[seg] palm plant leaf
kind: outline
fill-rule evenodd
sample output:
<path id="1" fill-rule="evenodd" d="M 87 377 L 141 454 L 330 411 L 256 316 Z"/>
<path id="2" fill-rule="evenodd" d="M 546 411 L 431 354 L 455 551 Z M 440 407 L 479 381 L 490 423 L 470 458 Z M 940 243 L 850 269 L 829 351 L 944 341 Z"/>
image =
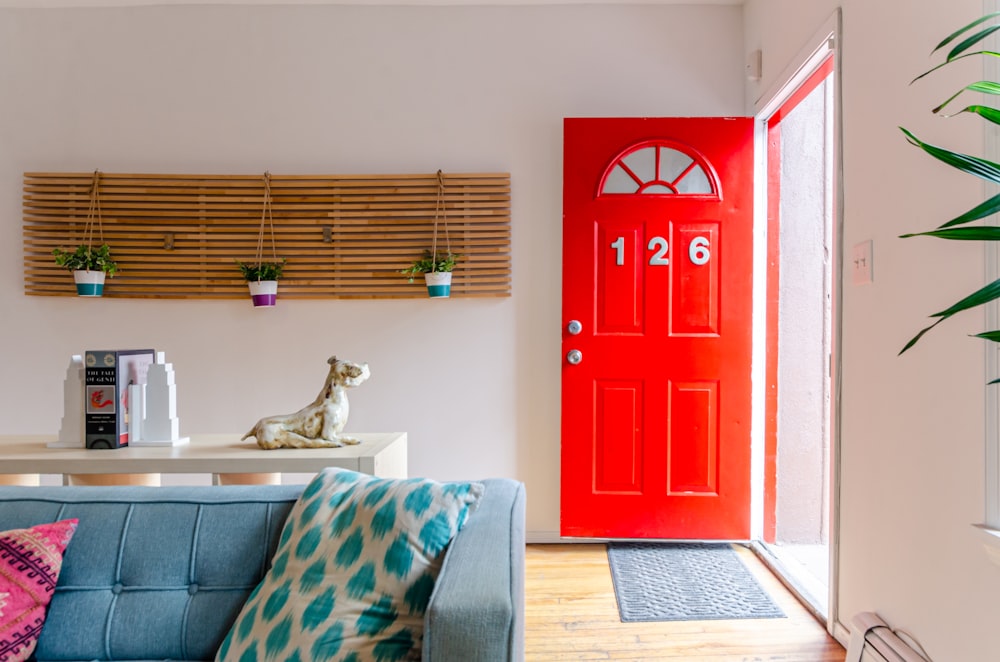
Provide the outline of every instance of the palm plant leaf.
<path id="1" fill-rule="evenodd" d="M 963 214 L 939 226 L 938 229 L 942 229 L 966 223 L 984 218 L 1000 211 L 1000 194 L 997 194 Z"/>
<path id="2" fill-rule="evenodd" d="M 984 333 L 975 334 L 974 337 L 982 338 L 988 340 L 995 342 L 1000 342 L 1000 330 L 994 330 L 996 331 L 982 332 Z"/>
<path id="3" fill-rule="evenodd" d="M 939 317 L 943 320 L 965 310 L 976 307 L 1000 298 L 1000 278 L 976 291 L 947 308 L 931 315 L 931 317 Z"/>
<path id="4" fill-rule="evenodd" d="M 930 231 L 900 235 L 900 238 L 908 238 L 918 236 L 928 236 L 951 240 L 992 241 L 1000 241 L 1000 226 L 978 226 L 974 227 L 938 229 Z"/>
<path id="5" fill-rule="evenodd" d="M 936 46 L 932 52 L 936 52 L 956 39 L 969 30 L 997 16 L 1000 16 L 1000 12 L 995 12 L 986 15 L 972 22 L 956 31 L 947 37 Z"/>
<path id="6" fill-rule="evenodd" d="M 983 287 L 944 310 L 937 312 L 930 316 L 940 318 L 933 323 L 923 329 L 907 343 L 899 353 L 901 355 L 914 345 L 929 331 L 942 322 L 958 313 L 984 304 L 1000 298 L 1000 278 Z"/>
<path id="7" fill-rule="evenodd" d="M 966 112 L 980 115 L 981 117 L 994 124 L 1000 125 L 1000 110 L 992 107 L 979 105 L 971 105 L 959 111 L 955 115 Z"/>
<path id="8" fill-rule="evenodd" d="M 983 55 L 996 57 L 1000 57 L 1000 53 L 992 51 L 982 50 L 984 51 L 976 51 L 968 53 L 965 53 L 951 60 L 947 60 L 926 71 L 915 78 L 909 83 L 912 84 L 930 74 L 950 64 L 955 61 L 965 58 L 979 55 Z"/>
<path id="9" fill-rule="evenodd" d="M 938 113 L 963 92 L 967 90 L 970 91 L 994 95 L 1000 95 L 1000 84 L 989 81 L 979 81 L 961 89 L 938 106 L 931 110 L 934 114 Z"/>
<path id="10" fill-rule="evenodd" d="M 977 43 L 985 39 L 1000 29 L 1000 25 L 994 25 L 978 32 L 965 39 L 953 48 L 949 53 L 947 57 L 949 61 L 953 60 Z"/>
<path id="11" fill-rule="evenodd" d="M 1000 183 L 1000 164 L 976 157 L 959 153 L 929 144 L 919 140 L 910 132 L 904 128 L 900 127 L 910 143 L 918 147 L 939 160 L 960 170 L 995 183 Z"/>
<path id="12" fill-rule="evenodd" d="M 901 355 L 916 344 L 925 334 L 943 321 L 945 320 L 943 318 L 938 320 L 929 326 L 923 329 L 907 342 L 905 346 L 900 351 L 897 355 Z"/>

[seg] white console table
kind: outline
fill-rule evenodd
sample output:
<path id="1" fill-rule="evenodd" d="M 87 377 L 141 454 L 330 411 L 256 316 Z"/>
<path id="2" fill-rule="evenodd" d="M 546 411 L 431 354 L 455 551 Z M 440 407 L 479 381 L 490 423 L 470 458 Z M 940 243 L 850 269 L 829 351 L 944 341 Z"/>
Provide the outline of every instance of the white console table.
<path id="1" fill-rule="evenodd" d="M 214 483 L 277 482 L 273 480 L 253 480 L 253 476 L 275 476 L 284 473 L 314 473 L 326 467 L 335 466 L 382 477 L 407 478 L 407 433 L 355 433 L 362 443 L 338 448 L 263 450 L 253 441 L 240 441 L 240 435 L 192 435 L 189 444 L 173 447 L 129 447 L 118 449 L 50 448 L 46 445 L 57 438 L 53 435 L 0 435 L 0 478 L 22 474 L 62 474 L 65 482 L 84 484 L 124 482 L 113 480 L 114 475 L 151 475 L 169 473 L 212 473 Z M 79 477 L 78 482 L 66 477 Z"/>

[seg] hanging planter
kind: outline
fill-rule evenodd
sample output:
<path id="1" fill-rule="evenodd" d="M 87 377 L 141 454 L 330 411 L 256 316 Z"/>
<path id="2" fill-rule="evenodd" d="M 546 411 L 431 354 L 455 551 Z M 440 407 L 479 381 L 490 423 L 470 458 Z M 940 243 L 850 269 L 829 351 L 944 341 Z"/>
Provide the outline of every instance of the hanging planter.
<path id="1" fill-rule="evenodd" d="M 447 215 L 444 205 L 445 190 L 442 171 L 438 169 L 437 174 L 438 188 L 435 209 L 432 242 L 432 247 L 430 251 L 425 251 L 423 256 L 401 271 L 412 284 L 418 274 L 424 274 L 429 298 L 446 298 L 450 297 L 452 273 L 457 261 L 463 256 L 451 252 L 447 221 Z M 446 249 L 445 253 L 439 253 L 437 249 L 438 225 L 439 217 L 443 218 L 444 233 Z"/>
<path id="2" fill-rule="evenodd" d="M 57 248 L 52 251 L 57 265 L 65 268 L 73 273 L 78 295 L 88 297 L 102 297 L 106 277 L 114 277 L 118 270 L 118 266 L 111 255 L 109 246 L 103 241 L 103 233 L 99 192 L 99 184 L 100 172 L 95 169 L 90 194 L 90 202 L 84 232 L 84 241 L 74 251 L 67 251 Z M 93 248 L 94 215 L 96 214 L 100 246 Z"/>
<path id="3" fill-rule="evenodd" d="M 74 270 L 73 274 L 78 296 L 89 297 L 102 297 L 105 280 L 105 272 L 101 271 L 78 270 Z"/>
<path id="4" fill-rule="evenodd" d="M 423 274 L 429 298 L 449 298 L 452 280 L 452 274 L 456 261 L 460 256 L 449 253 L 445 254 L 439 254 L 435 260 L 430 251 L 425 251 L 424 256 L 417 260 L 408 268 L 401 272 L 408 276 L 410 282 L 414 282 L 417 275 Z"/>
<path id="5" fill-rule="evenodd" d="M 429 298 L 449 298 L 452 279 L 452 272 L 436 272 L 429 272 L 424 274 Z"/>
<path id="6" fill-rule="evenodd" d="M 245 264 L 237 262 L 247 283 L 254 308 L 265 307 L 272 307 L 276 304 L 278 287 L 278 281 L 282 275 L 284 260 L 273 262 L 266 262 L 254 264 Z"/>
<path id="7" fill-rule="evenodd" d="M 278 285 L 278 281 L 282 276 L 285 263 L 284 259 L 279 260 L 276 256 L 272 213 L 271 209 L 270 172 L 264 172 L 264 199 L 261 224 L 258 239 L 256 260 L 252 263 L 243 263 L 238 260 L 236 262 L 244 278 L 248 284 L 252 302 L 255 308 L 268 308 L 276 305 Z M 265 228 L 269 221 L 272 247 L 272 261 L 265 262 L 262 258 Z"/>
<path id="8" fill-rule="evenodd" d="M 254 307 L 270 307 L 275 305 L 277 300 L 278 280 L 261 280 L 259 281 L 249 281 L 248 285 L 252 301 Z"/>

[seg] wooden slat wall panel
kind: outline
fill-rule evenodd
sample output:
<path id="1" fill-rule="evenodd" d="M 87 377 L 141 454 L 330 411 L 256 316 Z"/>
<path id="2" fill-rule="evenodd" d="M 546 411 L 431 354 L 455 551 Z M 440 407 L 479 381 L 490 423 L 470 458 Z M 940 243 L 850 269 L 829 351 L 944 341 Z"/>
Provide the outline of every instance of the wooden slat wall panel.
<path id="1" fill-rule="evenodd" d="M 271 175 L 272 208 L 276 253 L 288 261 L 279 288 L 279 298 L 410 298 L 427 296 L 421 278 L 411 284 L 399 272 L 431 246 L 437 194 L 437 174 L 401 175 Z M 263 208 L 264 175 L 188 175 L 100 173 L 100 194 L 103 234 L 122 270 L 105 285 L 105 296 L 171 298 L 243 298 L 249 294 L 234 260 L 254 261 Z M 446 215 L 452 251 L 463 255 L 453 274 L 452 296 L 483 297 L 509 296 L 511 280 L 510 179 L 508 173 L 444 174 Z M 23 202 L 25 294 L 75 296 L 72 274 L 56 265 L 51 254 L 54 248 L 71 249 L 83 242 L 93 173 L 25 173 Z M 271 257 L 270 234 L 265 233 L 265 260 Z M 439 231 L 439 250 L 443 250 L 444 234 Z"/>

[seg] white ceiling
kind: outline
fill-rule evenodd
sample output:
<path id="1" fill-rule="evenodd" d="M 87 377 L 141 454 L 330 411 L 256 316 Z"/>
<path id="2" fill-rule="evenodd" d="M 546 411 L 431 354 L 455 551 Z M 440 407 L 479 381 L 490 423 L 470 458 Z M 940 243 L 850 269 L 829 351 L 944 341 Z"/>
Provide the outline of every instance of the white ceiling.
<path id="1" fill-rule="evenodd" d="M 41 8 L 110 7 L 127 6 L 178 5 L 386 5 L 521 5 L 544 4 L 641 4 L 668 5 L 742 5 L 745 0 L 0 0 L 0 7 Z"/>

